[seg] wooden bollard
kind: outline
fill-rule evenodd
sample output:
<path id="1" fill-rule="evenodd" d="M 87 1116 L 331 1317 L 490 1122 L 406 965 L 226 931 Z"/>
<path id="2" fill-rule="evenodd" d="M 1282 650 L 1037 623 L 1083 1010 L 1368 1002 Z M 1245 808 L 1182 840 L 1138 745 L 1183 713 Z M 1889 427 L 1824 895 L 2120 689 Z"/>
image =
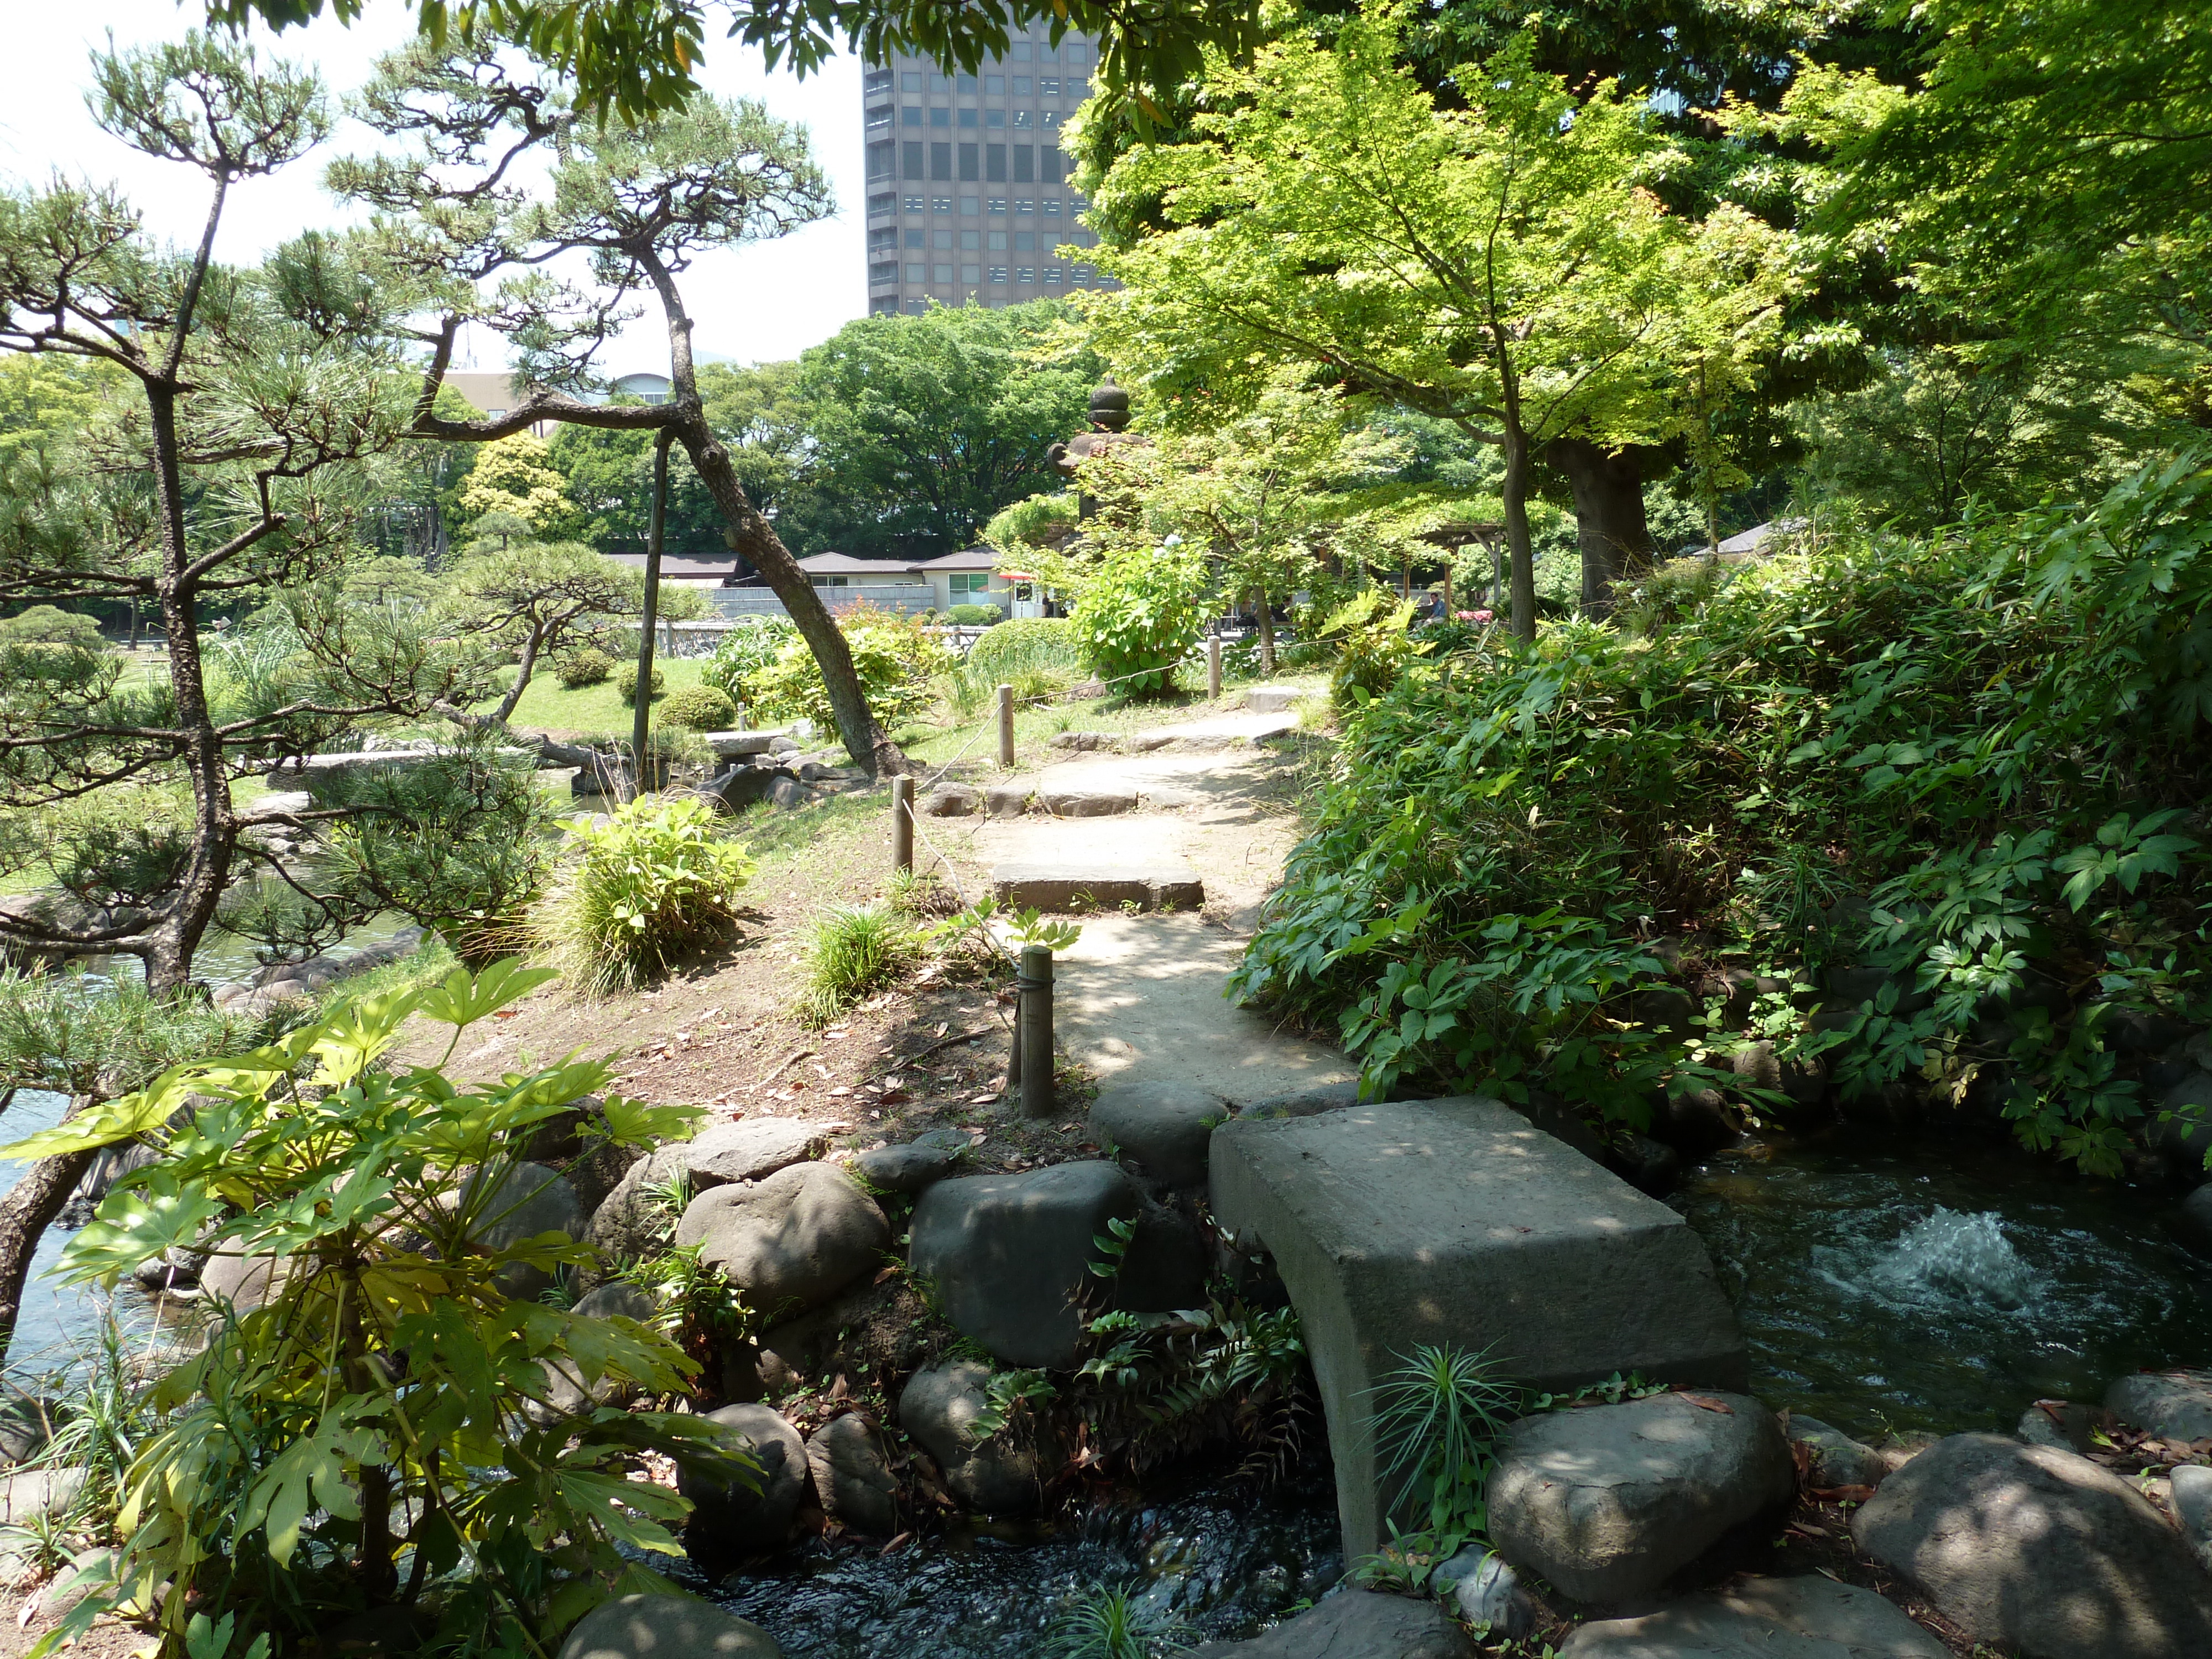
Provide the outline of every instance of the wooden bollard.
<path id="1" fill-rule="evenodd" d="M 1048 945 L 1024 945 L 1018 969 L 1015 1044 L 1009 1071 L 1009 1080 L 1018 1084 L 1022 1115 L 1031 1118 L 1048 1116 L 1054 1111 L 1053 952 Z"/>
<path id="2" fill-rule="evenodd" d="M 1206 641 L 1208 699 L 1218 702 L 1222 695 L 1223 684 L 1222 650 L 1219 635 L 1212 635 Z"/>
<path id="3" fill-rule="evenodd" d="M 895 870 L 910 872 L 914 866 L 915 823 L 914 819 L 914 780 L 910 775 L 900 775 L 892 779 L 892 863 Z"/>
<path id="4" fill-rule="evenodd" d="M 1008 684 L 1002 684 L 997 687 L 997 702 L 999 763 L 1001 767 L 1011 768 L 1015 764 L 1014 714 L 1013 687 Z"/>

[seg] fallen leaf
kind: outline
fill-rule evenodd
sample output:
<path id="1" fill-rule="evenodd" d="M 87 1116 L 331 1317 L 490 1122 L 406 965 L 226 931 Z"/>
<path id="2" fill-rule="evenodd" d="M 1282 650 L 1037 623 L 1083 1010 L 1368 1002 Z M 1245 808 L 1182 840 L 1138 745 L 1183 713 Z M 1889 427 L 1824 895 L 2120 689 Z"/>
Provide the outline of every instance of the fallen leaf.
<path id="1" fill-rule="evenodd" d="M 906 1103 L 910 1097 L 903 1090 L 895 1089 L 887 1089 L 880 1097 L 880 1104 L 887 1106 Z"/>
<path id="2" fill-rule="evenodd" d="M 840 1085 L 832 1088 L 828 1092 L 831 1097 L 842 1097 L 850 1096 L 853 1091 L 849 1086 Z"/>
<path id="3" fill-rule="evenodd" d="M 1724 1402 L 1711 1397 L 1684 1391 L 1680 1393 L 1680 1397 L 1698 1407 L 1723 1414 L 1734 1415 L 1733 1408 Z"/>
<path id="4" fill-rule="evenodd" d="M 1875 1489 L 1870 1486 L 1844 1486 L 1832 1488 L 1814 1489 L 1811 1494 L 1815 1500 L 1822 1502 L 1863 1504 L 1873 1498 Z"/>
<path id="5" fill-rule="evenodd" d="M 936 1026 L 933 1035 L 936 1037 L 941 1038 L 947 1035 L 949 1029 L 949 1022 L 940 1022 Z"/>

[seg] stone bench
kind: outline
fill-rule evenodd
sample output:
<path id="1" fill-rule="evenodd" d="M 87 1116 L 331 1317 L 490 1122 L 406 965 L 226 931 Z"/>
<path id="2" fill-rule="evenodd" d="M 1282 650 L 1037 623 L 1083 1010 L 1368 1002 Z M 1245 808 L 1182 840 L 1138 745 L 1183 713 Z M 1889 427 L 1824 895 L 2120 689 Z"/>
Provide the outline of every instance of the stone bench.
<path id="1" fill-rule="evenodd" d="M 1189 866 L 1178 864 L 1137 866 L 1040 864 L 1001 864 L 991 872 L 994 896 L 1002 905 L 1060 912 L 1118 909 L 1127 904 L 1142 910 L 1195 910 L 1203 907 L 1204 893 L 1201 879 Z"/>
<path id="2" fill-rule="evenodd" d="M 1354 1106 L 1305 1117 L 1230 1121 L 1212 1133 L 1209 1190 L 1215 1218 L 1243 1243 L 1270 1250 L 1301 1318 L 1328 1424 L 1347 1559 L 1378 1549 L 1389 1499 L 1377 1490 L 1381 1466 L 1371 1425 L 1374 1387 L 1420 1345 L 1442 1344 L 1492 1358 L 1504 1375 L 1531 1387 L 1558 1392 L 1634 1370 L 1655 1380 L 1743 1390 L 1748 1369 L 1743 1336 L 1702 1243 L 1681 1218 L 1493 1099 L 1467 1097 L 1421 1103 Z"/>

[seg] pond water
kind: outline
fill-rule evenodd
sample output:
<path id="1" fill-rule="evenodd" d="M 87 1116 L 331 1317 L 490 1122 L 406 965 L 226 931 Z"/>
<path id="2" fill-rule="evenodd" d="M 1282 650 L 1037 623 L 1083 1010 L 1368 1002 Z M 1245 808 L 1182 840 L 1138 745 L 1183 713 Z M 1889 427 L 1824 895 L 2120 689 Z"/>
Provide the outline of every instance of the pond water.
<path id="1" fill-rule="evenodd" d="M 961 1526 L 882 1556 L 879 1545 L 817 1544 L 715 1580 L 693 1567 L 690 1587 L 767 1629 L 793 1659 L 1029 1659 L 1074 1598 L 1100 1585 L 1122 1585 L 1148 1606 L 1182 1622 L 1182 1641 L 1247 1638 L 1304 1601 L 1320 1598 L 1343 1574 L 1333 1474 L 1321 1457 L 1266 1489 L 1228 1479 L 1229 1470 L 1199 1464 L 1155 1477 L 1142 1497 L 1100 1501 L 1057 1527 Z"/>
<path id="2" fill-rule="evenodd" d="M 1755 1393 L 1863 1436 L 1889 1428 L 1945 1432 L 2013 1428 L 2037 1398 L 2098 1401 L 2113 1378 L 2140 1367 L 2212 1362 L 2212 1264 L 2172 1227 L 2172 1200 L 2137 1187 L 2084 1179 L 2009 1143 L 1957 1135 L 1907 1134 L 1841 1126 L 1819 1133 L 1746 1145 L 1706 1163 L 1672 1200 L 1704 1238 L 1747 1329 Z"/>

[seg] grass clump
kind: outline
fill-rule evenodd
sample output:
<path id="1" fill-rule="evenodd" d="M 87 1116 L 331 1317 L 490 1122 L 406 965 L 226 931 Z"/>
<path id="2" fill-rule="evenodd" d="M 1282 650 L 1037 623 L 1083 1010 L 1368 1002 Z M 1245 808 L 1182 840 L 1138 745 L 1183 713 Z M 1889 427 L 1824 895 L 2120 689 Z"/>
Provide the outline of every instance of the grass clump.
<path id="1" fill-rule="evenodd" d="M 1050 1626 L 1042 1651 L 1048 1659 L 1162 1659 L 1189 1651 L 1178 1638 L 1179 1626 L 1170 1614 L 1143 1602 L 1124 1588 L 1101 1586 L 1079 1596 Z"/>
<path id="2" fill-rule="evenodd" d="M 588 996 L 635 988 L 666 974 L 681 957 L 716 939 L 735 918 L 738 897 L 754 872 L 753 860 L 724 836 L 711 808 L 703 800 L 647 797 L 618 807 L 603 826 L 575 820 L 564 826 L 578 856 L 566 862 L 529 922 L 532 942 L 571 988 Z"/>
<path id="3" fill-rule="evenodd" d="M 894 981 L 914 960 L 921 947 L 914 927 L 893 903 L 882 902 L 866 905 L 834 907 L 815 921 L 806 948 L 804 965 L 807 983 L 797 1009 L 802 1018 L 824 1024 L 860 1000 Z"/>

